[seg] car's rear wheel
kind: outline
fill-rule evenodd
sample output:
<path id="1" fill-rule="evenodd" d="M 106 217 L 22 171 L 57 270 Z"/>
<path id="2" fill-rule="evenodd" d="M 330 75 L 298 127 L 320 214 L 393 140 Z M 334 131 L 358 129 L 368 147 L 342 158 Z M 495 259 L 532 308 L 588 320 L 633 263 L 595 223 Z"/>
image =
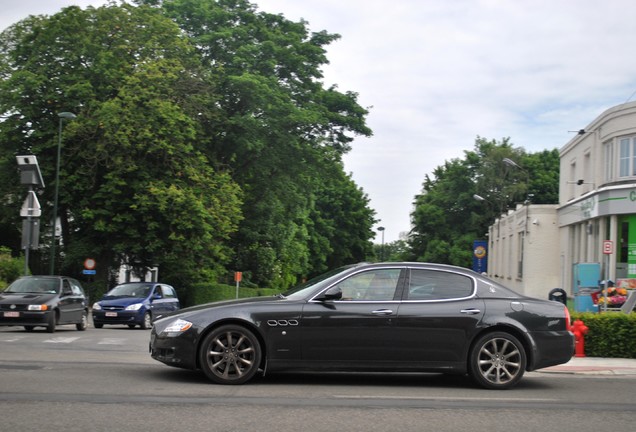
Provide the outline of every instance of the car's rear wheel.
<path id="1" fill-rule="evenodd" d="M 85 331 L 88 325 L 88 316 L 86 311 L 85 310 L 82 314 L 82 317 L 81 322 L 80 322 L 76 324 L 76 329 L 79 331 Z"/>
<path id="2" fill-rule="evenodd" d="M 99 323 L 93 323 L 94 328 L 99 329 L 101 329 L 103 326 L 103 324 Z"/>
<path id="3" fill-rule="evenodd" d="M 152 327 L 152 320 L 151 315 L 149 312 L 145 312 L 143 320 L 141 324 L 141 329 L 145 329 L 144 330 L 148 329 Z"/>
<path id="4" fill-rule="evenodd" d="M 27 332 L 32 332 L 34 330 L 34 326 L 26 326 L 24 327 Z"/>
<path id="5" fill-rule="evenodd" d="M 243 384 L 252 378 L 258 371 L 262 354 L 261 348 L 258 340 L 254 334 L 246 328 L 238 325 L 225 325 L 216 329 L 206 336 L 201 345 L 199 356 L 200 364 L 203 371 L 209 379 L 216 383 L 223 384 Z"/>
<path id="6" fill-rule="evenodd" d="M 480 386 L 490 389 L 508 389 L 517 384 L 524 374 L 527 362 L 524 347 L 517 338 L 505 332 L 494 332 L 482 336 L 474 345 L 470 355 L 470 373 L 472 377 Z"/>

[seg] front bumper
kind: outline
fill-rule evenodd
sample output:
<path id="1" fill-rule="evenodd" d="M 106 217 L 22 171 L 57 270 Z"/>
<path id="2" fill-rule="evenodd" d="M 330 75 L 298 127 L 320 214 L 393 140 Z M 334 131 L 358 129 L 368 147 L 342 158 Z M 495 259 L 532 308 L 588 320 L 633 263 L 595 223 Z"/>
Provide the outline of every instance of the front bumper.
<path id="1" fill-rule="evenodd" d="M 106 311 L 102 310 L 98 311 L 93 310 L 92 313 L 93 322 L 97 324 L 107 325 L 111 324 L 116 325 L 142 325 L 144 318 L 145 310 L 131 311 L 119 310 L 121 311 Z"/>
<path id="2" fill-rule="evenodd" d="M 149 351 L 152 358 L 167 365 L 186 369 L 197 370 L 197 363 L 196 359 L 197 351 L 195 333 L 191 329 L 178 336 L 168 336 L 158 333 L 154 326 L 151 331 L 149 347 Z"/>
<path id="3" fill-rule="evenodd" d="M 22 310 L 20 311 L 0 311 L 0 326 L 46 326 L 50 321 L 50 316 L 56 312 L 52 311 L 26 311 Z"/>

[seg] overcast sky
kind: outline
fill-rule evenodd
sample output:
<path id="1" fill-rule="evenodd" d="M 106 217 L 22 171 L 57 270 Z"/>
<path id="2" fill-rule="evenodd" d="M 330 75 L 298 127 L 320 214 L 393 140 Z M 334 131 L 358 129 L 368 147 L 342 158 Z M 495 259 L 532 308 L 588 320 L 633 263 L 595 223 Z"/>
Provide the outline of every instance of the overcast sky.
<path id="1" fill-rule="evenodd" d="M 264 11 L 282 14 L 290 20 L 306 20 L 311 31 L 325 30 L 342 36 L 328 48 L 329 65 L 324 68 L 325 85 L 337 84 L 340 90 L 358 92 L 360 105 L 371 108 L 367 123 L 374 131 L 373 137 L 355 139 L 352 152 L 345 157 L 345 168 L 368 195 L 385 234 L 385 242 L 398 240 L 400 233 L 409 231 L 412 205 L 426 175 L 451 158 L 462 158 L 465 150 L 473 150 L 476 136 L 498 140 L 509 136 L 515 146 L 533 152 L 563 147 L 574 135 L 570 132 L 584 128 L 606 109 L 635 99 L 636 87 L 636 1 L 626 0 L 252 0 Z M 54 14 L 67 5 L 98 6 L 107 3 L 102 0 L 1 0 L 0 30 L 30 14 Z"/>

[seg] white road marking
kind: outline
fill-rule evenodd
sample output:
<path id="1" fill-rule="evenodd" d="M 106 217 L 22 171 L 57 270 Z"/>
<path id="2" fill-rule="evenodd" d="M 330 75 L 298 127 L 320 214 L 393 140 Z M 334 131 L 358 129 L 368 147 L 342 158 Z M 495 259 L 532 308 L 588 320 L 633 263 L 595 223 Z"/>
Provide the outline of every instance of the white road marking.
<path id="1" fill-rule="evenodd" d="M 71 343 L 75 341 L 76 340 L 81 339 L 78 337 L 57 337 L 50 339 L 42 341 L 45 343 Z"/>
<path id="2" fill-rule="evenodd" d="M 122 345 L 125 343 L 126 339 L 120 338 L 103 338 L 96 344 L 101 345 Z"/>

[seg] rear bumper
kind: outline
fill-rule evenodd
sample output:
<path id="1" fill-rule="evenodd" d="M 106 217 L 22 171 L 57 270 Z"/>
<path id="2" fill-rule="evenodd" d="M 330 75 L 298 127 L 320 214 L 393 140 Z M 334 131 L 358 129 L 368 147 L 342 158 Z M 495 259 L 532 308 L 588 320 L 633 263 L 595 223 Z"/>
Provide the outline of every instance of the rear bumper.
<path id="1" fill-rule="evenodd" d="M 530 335 L 535 344 L 532 362 L 528 364 L 527 370 L 531 371 L 534 370 L 566 363 L 571 360 L 574 353 L 575 341 L 574 336 L 570 331 L 550 332 L 542 331 L 544 332 L 531 332 Z"/>

